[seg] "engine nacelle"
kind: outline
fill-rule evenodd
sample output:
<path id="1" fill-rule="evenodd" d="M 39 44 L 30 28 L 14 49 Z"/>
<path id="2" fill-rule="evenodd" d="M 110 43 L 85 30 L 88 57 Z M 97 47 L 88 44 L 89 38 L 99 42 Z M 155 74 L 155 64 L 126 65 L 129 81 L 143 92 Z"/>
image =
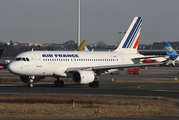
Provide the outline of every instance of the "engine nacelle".
<path id="1" fill-rule="evenodd" d="M 72 78 L 75 83 L 82 84 L 86 84 L 90 83 L 94 81 L 95 77 L 94 73 L 91 71 L 87 71 L 77 70 L 79 71 L 75 71 L 72 76 Z"/>
<path id="2" fill-rule="evenodd" d="M 45 77 L 39 76 L 31 76 L 33 77 L 27 76 L 20 76 L 20 80 L 25 83 L 28 83 L 29 82 L 29 78 L 33 78 L 33 83 L 37 82 L 44 78 Z"/>

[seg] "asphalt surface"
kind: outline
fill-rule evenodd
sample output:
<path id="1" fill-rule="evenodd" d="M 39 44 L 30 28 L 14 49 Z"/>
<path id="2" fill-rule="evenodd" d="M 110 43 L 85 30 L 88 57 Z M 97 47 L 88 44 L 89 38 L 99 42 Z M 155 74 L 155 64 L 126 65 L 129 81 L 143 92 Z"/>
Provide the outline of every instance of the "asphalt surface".
<path id="1" fill-rule="evenodd" d="M 140 71 L 140 75 L 131 75 L 125 74 L 127 73 L 122 71 L 120 75 L 104 75 L 99 78 L 102 79 L 108 79 L 113 78 L 117 81 L 125 81 L 116 83 L 111 82 L 100 82 L 100 84 L 99 88 L 89 88 L 88 85 L 78 85 L 71 83 L 66 83 L 64 87 L 62 88 L 58 88 L 54 87 L 53 83 L 41 84 L 43 83 L 35 83 L 33 88 L 29 88 L 24 84 L 0 84 L 0 93 L 4 93 L 25 94 L 45 94 L 78 95 L 87 95 L 108 96 L 122 96 L 126 97 L 130 96 L 137 97 L 163 97 L 168 99 L 175 104 L 179 99 L 179 82 L 174 80 L 178 77 L 178 73 L 179 71 L 178 67 L 151 67 L 146 70 L 141 69 Z M 177 113 L 164 116 L 147 117 L 133 118 L 128 118 L 124 117 L 119 119 L 132 120 L 130 119 L 144 120 L 142 119 L 149 120 L 159 120 L 164 119 L 168 120 L 170 119 L 175 120 L 179 119 L 179 109 L 177 105 L 175 105 L 176 112 Z M 5 70 L 1 70 L 3 71 L 0 71 L 0 77 L 7 77 L 14 78 L 19 77 L 12 74 Z M 143 83 L 138 82 L 134 83 L 126 83 L 126 79 L 128 81 L 134 80 L 132 81 L 144 80 L 142 81 L 148 80 L 152 80 L 157 82 L 154 83 L 150 83 L 141 82 Z M 104 119 L 109 120 L 118 119 L 120 118 L 80 118 L 83 119 Z M 164 82 L 167 81 L 167 83 Z"/>
<path id="2" fill-rule="evenodd" d="M 38 83 L 33 85 L 35 86 L 33 88 L 29 88 L 25 85 L 27 84 L 1 84 L 0 87 L 0 93 L 10 93 L 37 94 L 67 94 L 74 95 L 72 94 L 81 95 L 116 95 L 121 96 L 119 95 L 136 96 L 150 96 L 164 97 L 176 99 L 179 99 L 179 87 L 178 89 L 179 83 L 100 83 L 100 84 L 99 88 L 89 88 L 88 85 L 79 85 L 71 84 L 67 83 L 63 88 L 58 88 L 53 86 L 55 85 L 51 84 L 42 84 Z"/>

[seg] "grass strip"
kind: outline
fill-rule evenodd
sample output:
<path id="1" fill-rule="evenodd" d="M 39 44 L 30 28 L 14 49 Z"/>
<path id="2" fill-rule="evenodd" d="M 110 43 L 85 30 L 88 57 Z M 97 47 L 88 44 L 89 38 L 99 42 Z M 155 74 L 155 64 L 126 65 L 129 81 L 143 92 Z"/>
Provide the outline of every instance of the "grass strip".
<path id="1" fill-rule="evenodd" d="M 166 99 L 162 98 L 138 98 L 126 97 L 122 97 L 88 96 L 80 96 L 58 95 L 37 95 L 5 94 L 0 94 L 0 117 L 1 119 L 8 118 L 20 119 L 35 118 L 69 118 L 92 117 L 97 117 L 93 110 L 100 109 L 101 111 L 100 117 L 122 117 L 126 116 L 128 117 L 151 116 L 166 114 L 173 113 L 176 112 L 170 102 Z M 75 101 L 75 108 L 73 111 L 72 106 L 72 99 L 76 100 Z M 144 105 L 143 103 L 144 100 Z M 140 110 L 139 108 L 140 105 Z"/>

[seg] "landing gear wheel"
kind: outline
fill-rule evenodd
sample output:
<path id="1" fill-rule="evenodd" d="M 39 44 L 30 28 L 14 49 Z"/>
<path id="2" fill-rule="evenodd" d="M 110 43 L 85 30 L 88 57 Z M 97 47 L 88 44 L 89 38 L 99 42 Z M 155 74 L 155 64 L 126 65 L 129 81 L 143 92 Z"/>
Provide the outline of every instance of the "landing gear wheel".
<path id="1" fill-rule="evenodd" d="M 94 81 L 94 87 L 98 88 L 99 86 L 99 82 L 98 81 Z"/>
<path id="2" fill-rule="evenodd" d="M 92 88 L 98 88 L 99 86 L 99 82 L 98 81 L 94 81 L 91 83 L 89 83 L 89 87 Z"/>
<path id="3" fill-rule="evenodd" d="M 57 87 L 63 87 L 64 85 L 64 81 L 62 80 L 58 80 L 54 81 L 54 86 Z"/>
<path id="4" fill-rule="evenodd" d="M 89 87 L 92 88 L 94 87 L 93 81 L 92 83 L 89 83 Z"/>
<path id="5" fill-rule="evenodd" d="M 33 86 L 33 83 L 29 83 L 26 85 L 30 88 L 34 87 Z"/>
<path id="6" fill-rule="evenodd" d="M 30 89 L 31 88 L 33 87 L 33 79 L 29 79 L 29 81 L 27 85 Z"/>

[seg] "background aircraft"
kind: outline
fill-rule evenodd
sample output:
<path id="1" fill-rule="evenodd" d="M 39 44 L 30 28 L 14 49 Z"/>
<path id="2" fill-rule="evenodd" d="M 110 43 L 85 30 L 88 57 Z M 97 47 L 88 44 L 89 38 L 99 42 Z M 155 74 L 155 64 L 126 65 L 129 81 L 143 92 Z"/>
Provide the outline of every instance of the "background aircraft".
<path id="1" fill-rule="evenodd" d="M 166 64 L 167 65 L 171 64 L 175 66 L 176 65 L 174 64 L 179 62 L 179 56 L 178 58 L 179 55 L 178 54 L 168 42 L 164 41 L 163 42 L 166 52 L 170 59 Z"/>
<path id="2" fill-rule="evenodd" d="M 6 60 L 4 62 L 0 62 L 0 69 L 7 69 L 7 65 L 8 65 L 10 61 Z M 0 59 L 3 53 L 4 49 L 4 48 L 1 48 L 0 51 Z"/>
<path id="3" fill-rule="evenodd" d="M 85 50 L 86 44 L 86 40 L 83 40 L 83 41 L 77 49 L 77 51 L 85 51 L 86 49 Z"/>
<path id="4" fill-rule="evenodd" d="M 0 48 L 0 59 L 2 55 L 2 54 L 4 50 L 4 48 Z"/>

